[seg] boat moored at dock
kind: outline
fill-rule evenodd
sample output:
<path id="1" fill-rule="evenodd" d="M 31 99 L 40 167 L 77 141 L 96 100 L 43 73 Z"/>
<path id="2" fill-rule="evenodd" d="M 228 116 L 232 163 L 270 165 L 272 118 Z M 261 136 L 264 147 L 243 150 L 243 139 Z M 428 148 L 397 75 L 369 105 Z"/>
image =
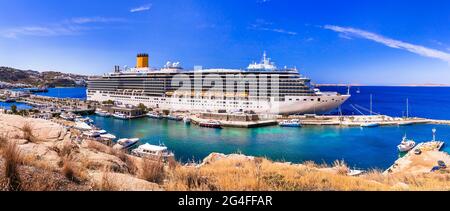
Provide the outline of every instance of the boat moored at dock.
<path id="1" fill-rule="evenodd" d="M 238 110 L 244 112 L 254 112 L 258 114 L 324 114 L 337 108 L 350 98 L 349 94 L 342 94 L 335 92 L 324 92 L 314 87 L 310 79 L 300 74 L 296 68 L 279 68 L 264 54 L 261 63 L 252 63 L 245 70 L 239 69 L 197 69 L 184 71 L 178 63 L 168 63 L 164 68 L 153 69 L 148 66 L 148 54 L 138 54 L 138 61 L 142 61 L 134 68 L 127 68 L 123 70 L 116 66 L 113 73 L 106 74 L 101 77 L 91 77 L 88 82 L 87 93 L 87 100 L 101 102 L 110 100 L 127 105 L 138 106 L 142 104 L 147 107 L 171 111 L 188 111 L 192 112 L 217 111 L 223 110 L 230 112 Z M 212 82 L 216 84 L 221 84 L 225 87 L 218 88 L 204 85 Z M 226 86 L 235 80 L 243 81 L 239 86 Z M 190 84 L 191 87 L 182 87 L 182 84 Z M 203 75 L 198 81 L 197 75 Z"/>
<path id="2" fill-rule="evenodd" d="M 113 146 L 113 149 L 121 150 L 125 150 L 129 149 L 135 145 L 139 142 L 139 138 L 123 138 L 118 140 L 116 145 Z"/>
<path id="3" fill-rule="evenodd" d="M 115 118 L 124 120 L 128 120 L 132 119 L 132 117 L 128 115 L 120 113 L 114 113 L 113 116 Z"/>
<path id="4" fill-rule="evenodd" d="M 202 127 L 212 128 L 221 129 L 222 127 L 222 126 L 221 122 L 212 120 L 208 120 L 210 121 L 204 121 L 199 123 L 199 126 Z"/>
<path id="5" fill-rule="evenodd" d="M 300 121 L 301 120 L 295 119 L 293 120 L 285 120 L 279 123 L 279 126 L 284 127 L 302 127 L 302 125 Z"/>
<path id="6" fill-rule="evenodd" d="M 164 117 L 167 118 L 165 119 L 176 121 L 182 121 L 183 119 L 183 117 L 171 114 L 168 115 Z"/>
<path id="7" fill-rule="evenodd" d="M 379 123 L 371 122 L 365 122 L 367 123 L 362 123 L 360 126 L 364 128 L 370 128 L 379 127 L 380 125 Z"/>
<path id="8" fill-rule="evenodd" d="M 404 136 L 401 143 L 397 147 L 400 153 L 401 152 L 407 152 L 411 150 L 416 146 L 416 142 L 412 140 L 408 140 L 406 136 Z"/>
<path id="9" fill-rule="evenodd" d="M 162 119 L 163 117 L 164 116 L 159 113 L 155 112 L 150 112 L 146 115 L 149 117 L 155 119 Z"/>
<path id="10" fill-rule="evenodd" d="M 156 160 L 161 159 L 166 160 L 174 157 L 174 154 L 168 150 L 169 149 L 165 146 L 161 146 L 153 145 L 147 143 L 145 144 L 140 146 L 132 151 L 132 154 L 136 156 L 145 158 L 154 159 Z"/>
<path id="11" fill-rule="evenodd" d="M 100 109 L 96 109 L 95 114 L 102 117 L 110 117 L 113 115 L 108 112 Z"/>

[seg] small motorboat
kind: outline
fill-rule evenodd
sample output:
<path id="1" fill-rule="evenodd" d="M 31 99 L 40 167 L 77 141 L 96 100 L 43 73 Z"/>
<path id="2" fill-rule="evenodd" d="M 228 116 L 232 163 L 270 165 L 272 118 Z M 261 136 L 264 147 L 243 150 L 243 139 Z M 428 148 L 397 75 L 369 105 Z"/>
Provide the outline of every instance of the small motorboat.
<path id="1" fill-rule="evenodd" d="M 222 128 L 222 124 L 218 121 L 217 121 L 209 120 L 211 121 L 201 122 L 200 121 L 199 126 L 204 127 L 210 128 L 214 128 L 221 129 Z"/>
<path id="2" fill-rule="evenodd" d="M 83 131 L 89 131 L 93 129 L 93 128 L 86 123 L 84 122 L 76 122 L 75 126 L 72 126 L 76 129 Z"/>
<path id="3" fill-rule="evenodd" d="M 171 120 L 177 121 L 181 121 L 184 119 L 182 117 L 173 115 L 168 115 L 167 114 L 166 119 Z"/>
<path id="4" fill-rule="evenodd" d="M 164 117 L 160 114 L 155 112 L 151 112 L 147 114 L 148 117 L 156 119 L 161 119 Z"/>
<path id="5" fill-rule="evenodd" d="M 191 122 L 191 118 L 190 118 L 186 116 L 186 117 L 183 118 L 183 122 L 186 124 L 190 124 Z"/>
<path id="6" fill-rule="evenodd" d="M 130 149 L 133 146 L 139 142 L 139 138 L 123 138 L 125 139 L 120 139 L 118 140 L 116 145 L 113 146 L 113 149 L 122 150 Z"/>
<path id="7" fill-rule="evenodd" d="M 161 146 L 153 145 L 147 143 L 145 144 L 140 146 L 132 151 L 132 155 L 134 155 L 140 157 L 148 158 L 153 159 L 161 159 L 166 160 L 169 158 L 173 158 L 174 154 L 168 150 L 169 149 L 165 146 Z"/>
<path id="8" fill-rule="evenodd" d="M 87 132 L 83 132 L 83 136 L 84 136 L 88 138 L 95 138 L 100 137 L 101 134 L 99 132 L 95 131 L 85 131 Z"/>
<path id="9" fill-rule="evenodd" d="M 380 126 L 380 124 L 379 123 L 375 123 L 365 122 L 367 123 L 363 123 L 359 126 L 367 128 L 371 128 Z"/>
<path id="10" fill-rule="evenodd" d="M 103 117 L 108 117 L 112 116 L 109 112 L 101 110 L 102 109 L 97 109 L 95 112 L 96 115 Z"/>
<path id="11" fill-rule="evenodd" d="M 415 142 L 412 140 L 408 140 L 406 136 L 404 136 L 402 142 L 397 147 L 400 152 L 407 152 L 411 150 L 416 146 L 416 142 Z"/>
<path id="12" fill-rule="evenodd" d="M 61 113 L 60 116 L 62 119 L 69 121 L 75 121 L 75 117 L 76 118 L 74 114 L 70 113 Z"/>
<path id="13" fill-rule="evenodd" d="M 126 115 L 121 113 L 116 113 L 112 115 L 114 116 L 113 117 L 118 119 L 127 120 L 131 119 L 131 116 Z"/>
<path id="14" fill-rule="evenodd" d="M 98 132 L 100 134 L 100 138 L 104 139 L 105 140 L 115 140 L 117 137 L 115 135 L 107 133 L 107 131 L 103 130 L 97 130 L 99 131 L 95 131 Z"/>
<path id="15" fill-rule="evenodd" d="M 75 121 L 80 122 L 84 122 L 88 124 L 92 124 L 94 121 L 88 117 L 82 118 L 84 117 L 77 117 L 75 120 Z"/>
<path id="16" fill-rule="evenodd" d="M 409 126 L 414 124 L 411 122 L 401 122 L 397 124 L 400 126 Z"/>
<path id="17" fill-rule="evenodd" d="M 292 120 L 285 120 L 279 123 L 279 126 L 284 127 L 302 127 L 301 122 L 300 124 L 300 120 L 296 119 Z"/>

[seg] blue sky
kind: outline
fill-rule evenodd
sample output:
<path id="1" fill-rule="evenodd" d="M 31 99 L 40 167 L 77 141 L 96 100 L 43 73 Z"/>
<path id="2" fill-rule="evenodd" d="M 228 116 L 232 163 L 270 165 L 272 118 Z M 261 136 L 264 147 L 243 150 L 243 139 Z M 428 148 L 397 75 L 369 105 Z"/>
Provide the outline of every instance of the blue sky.
<path id="1" fill-rule="evenodd" d="M 86 0 L 13 0 L 0 0 L 0 65 L 41 71 L 50 70 L 88 74 L 100 74 L 111 71 L 114 65 L 135 65 L 135 55 L 140 52 L 149 52 L 151 67 L 162 67 L 166 61 L 180 61 L 187 70 L 196 65 L 207 67 L 244 68 L 251 62 L 259 60 L 264 49 L 279 66 L 296 66 L 305 75 L 320 83 L 356 83 L 374 85 L 393 85 L 419 83 L 450 83 L 450 2 L 445 0 L 413 1 L 399 0 L 395 1 L 319 0 L 302 1 L 276 0 L 118 0 L 114 1 Z"/>

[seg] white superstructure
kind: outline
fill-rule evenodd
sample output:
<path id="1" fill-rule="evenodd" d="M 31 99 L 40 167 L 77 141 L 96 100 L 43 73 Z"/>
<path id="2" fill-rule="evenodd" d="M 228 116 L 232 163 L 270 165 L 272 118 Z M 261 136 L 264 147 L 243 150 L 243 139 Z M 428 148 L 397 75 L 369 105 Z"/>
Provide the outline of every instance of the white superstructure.
<path id="1" fill-rule="evenodd" d="M 278 69 L 265 53 L 261 62 L 250 64 L 246 70 L 228 69 L 200 69 L 193 71 L 184 71 L 178 63 L 168 63 L 163 69 L 151 69 L 147 67 L 131 68 L 122 71 L 117 66 L 114 72 L 99 78 L 91 78 L 88 83 L 88 100 L 101 102 L 111 100 L 126 104 L 137 106 L 141 103 L 148 107 L 174 111 L 183 111 L 200 112 L 225 110 L 229 112 L 240 111 L 251 111 L 261 114 L 319 114 L 328 112 L 335 109 L 348 99 L 351 95 L 344 95 L 334 92 L 322 92 L 310 85 L 310 79 L 300 75 L 296 69 Z"/>

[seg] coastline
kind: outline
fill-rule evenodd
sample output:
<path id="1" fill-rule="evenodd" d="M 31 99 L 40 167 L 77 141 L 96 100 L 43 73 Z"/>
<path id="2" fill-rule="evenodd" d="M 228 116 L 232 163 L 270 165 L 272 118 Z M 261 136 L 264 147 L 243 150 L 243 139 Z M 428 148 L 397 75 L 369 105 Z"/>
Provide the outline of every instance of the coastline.
<path id="1" fill-rule="evenodd" d="M 224 191 L 235 190 L 268 190 L 295 190 L 300 191 L 339 190 L 450 190 L 450 181 L 441 179 L 440 174 L 429 174 L 425 177 L 422 172 L 397 172 L 393 174 L 386 175 L 381 172 L 373 171 L 357 176 L 348 176 L 352 173 L 345 163 L 336 161 L 333 165 L 327 166 L 308 162 L 302 163 L 274 162 L 267 159 L 239 154 L 228 154 L 212 153 L 200 163 L 183 164 L 176 162 L 160 163 L 124 154 L 98 142 L 77 138 L 78 131 L 61 126 L 61 124 L 47 120 L 25 118 L 20 116 L 0 114 L 0 120 L 2 139 L 0 150 L 4 152 L 10 149 L 11 144 L 15 144 L 17 151 L 24 160 L 21 164 L 15 163 L 22 185 L 25 190 L 128 190 L 154 190 L 158 191 L 171 190 L 183 191 L 202 190 L 220 190 Z M 405 175 L 415 176 L 415 182 L 405 179 Z M 186 182 L 188 178 L 198 182 L 193 186 Z M 23 129 L 27 125 L 31 125 L 31 130 L 27 132 Z M 1 156 L 0 162 L 11 162 Z M 233 175 L 239 175 L 240 180 L 236 181 Z M 3 168 L 0 168 L 0 175 L 2 175 Z M 325 184 L 319 180 L 327 180 Z M 27 177 L 30 173 L 34 177 Z M 11 132 L 5 135 L 5 131 Z M 417 185 L 419 180 L 421 185 Z"/>

